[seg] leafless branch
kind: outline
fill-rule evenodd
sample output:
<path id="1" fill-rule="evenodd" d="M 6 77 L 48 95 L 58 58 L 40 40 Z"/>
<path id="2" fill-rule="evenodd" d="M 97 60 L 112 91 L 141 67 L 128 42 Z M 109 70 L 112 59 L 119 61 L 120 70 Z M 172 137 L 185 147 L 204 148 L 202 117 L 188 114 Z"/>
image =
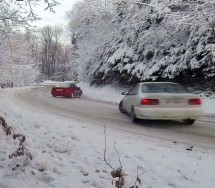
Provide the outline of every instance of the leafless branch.
<path id="1" fill-rule="evenodd" d="M 0 16 L 0 33 L 5 34 L 14 30 L 19 30 L 20 28 L 31 29 L 32 29 L 31 23 L 40 19 L 38 15 L 35 13 L 34 8 L 40 4 L 44 3 L 47 7 L 44 9 L 54 12 L 54 7 L 58 5 L 59 3 L 55 0 L 42 0 L 44 1 L 38 0 L 1 0 L 0 3 L 0 7 L 1 11 Z"/>
<path id="2" fill-rule="evenodd" d="M 142 184 L 139 174 L 139 167 L 137 165 L 137 174 L 135 183 L 135 187 L 137 187 L 137 184 L 141 185 Z"/>
<path id="3" fill-rule="evenodd" d="M 122 165 L 119 153 L 117 149 L 115 143 L 114 146 L 116 153 L 117 153 L 120 166 L 121 170 L 122 169 Z"/>

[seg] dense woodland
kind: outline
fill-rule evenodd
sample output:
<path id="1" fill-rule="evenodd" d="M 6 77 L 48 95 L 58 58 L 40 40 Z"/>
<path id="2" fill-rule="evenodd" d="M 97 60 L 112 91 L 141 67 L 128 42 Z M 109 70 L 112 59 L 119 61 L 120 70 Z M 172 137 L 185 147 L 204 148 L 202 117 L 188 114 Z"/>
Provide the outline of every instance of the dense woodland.
<path id="1" fill-rule="evenodd" d="M 14 82 L 13 85 L 27 85 L 33 82 L 45 79 L 58 80 L 77 80 L 90 82 L 92 84 L 114 84 L 127 85 L 141 81 L 164 81 L 168 80 L 180 82 L 182 84 L 195 86 L 203 89 L 208 88 L 215 90 L 215 0 L 117 0 L 84 0 L 79 2 L 66 13 L 68 22 L 67 29 L 47 26 L 43 28 L 38 28 L 27 32 L 23 32 L 11 30 L 7 31 L 7 37 L 5 37 L 5 33 L 1 32 L 2 38 L 0 45 L 1 57 L 0 61 L 1 71 L 0 81 L 3 83 Z M 29 74 L 21 74 L 22 70 Z M 20 75 L 25 75 L 24 78 Z"/>

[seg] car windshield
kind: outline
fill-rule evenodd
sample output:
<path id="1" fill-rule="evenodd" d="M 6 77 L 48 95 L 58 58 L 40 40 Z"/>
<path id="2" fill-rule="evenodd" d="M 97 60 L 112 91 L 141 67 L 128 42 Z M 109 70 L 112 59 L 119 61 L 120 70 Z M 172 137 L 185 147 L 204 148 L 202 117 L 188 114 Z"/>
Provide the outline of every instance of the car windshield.
<path id="1" fill-rule="evenodd" d="M 170 83 L 153 83 L 151 84 L 144 84 L 142 87 L 142 93 L 188 93 L 188 91 L 182 86 L 178 84 Z"/>

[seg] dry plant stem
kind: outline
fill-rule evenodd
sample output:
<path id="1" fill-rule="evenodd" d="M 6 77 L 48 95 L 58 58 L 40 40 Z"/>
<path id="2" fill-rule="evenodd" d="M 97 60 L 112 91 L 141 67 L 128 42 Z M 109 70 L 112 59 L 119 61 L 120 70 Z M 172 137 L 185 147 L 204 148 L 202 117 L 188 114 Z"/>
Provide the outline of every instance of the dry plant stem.
<path id="1" fill-rule="evenodd" d="M 19 142 L 18 148 L 10 155 L 9 154 L 9 159 L 13 158 L 14 157 L 26 156 L 27 157 L 24 163 L 27 164 L 26 162 L 28 159 L 32 160 L 32 156 L 29 150 L 25 147 L 24 143 L 26 140 L 26 139 L 25 135 L 21 134 L 16 134 L 12 127 L 7 124 L 4 118 L 0 116 L 0 123 L 6 136 L 11 136 L 12 134 L 12 138 L 15 140 L 17 139 Z"/>
<path id="2" fill-rule="evenodd" d="M 116 145 L 114 145 L 115 150 L 118 156 L 119 163 L 120 165 L 121 170 L 122 169 L 122 165 L 119 153 L 116 147 Z"/>
<path id="3" fill-rule="evenodd" d="M 105 143 L 104 156 L 104 160 L 108 166 L 112 169 L 111 174 L 111 175 L 114 180 L 112 181 L 112 185 L 114 181 L 115 183 L 115 187 L 118 188 L 122 188 L 124 186 L 125 182 L 122 166 L 121 161 L 118 150 L 117 149 L 115 145 L 114 145 L 116 153 L 117 153 L 120 166 L 121 167 L 115 168 L 106 160 L 107 146 L 107 141 L 106 130 L 106 126 L 104 126 Z"/>
<path id="4" fill-rule="evenodd" d="M 139 174 L 139 167 L 137 165 L 137 174 L 135 183 L 135 187 L 139 187 L 137 185 L 137 182 L 140 186 L 142 182 L 141 181 Z"/>
<path id="5" fill-rule="evenodd" d="M 105 143 L 104 156 L 104 160 L 105 162 L 111 169 L 116 170 L 115 168 L 111 166 L 109 162 L 106 160 L 107 146 L 107 140 L 106 136 L 107 138 L 106 133 L 106 126 L 104 126 L 104 131 L 105 139 Z"/>
<path id="6" fill-rule="evenodd" d="M 121 167 L 115 168 L 108 162 L 106 158 L 107 150 L 107 137 L 106 126 L 104 126 L 105 145 L 104 152 L 104 160 L 107 165 L 112 169 L 111 173 L 112 179 L 113 177 L 112 184 L 112 186 L 115 181 L 115 184 L 114 184 L 116 188 L 122 188 L 125 184 L 124 171 L 123 171 L 121 159 L 119 153 L 115 144 L 114 145 L 115 152 L 117 153 L 118 158 L 120 166 Z M 142 183 L 140 177 L 143 173 L 139 174 L 139 168 L 137 165 L 137 170 L 136 179 L 133 186 L 129 187 L 132 188 L 139 188 L 139 187 Z"/>

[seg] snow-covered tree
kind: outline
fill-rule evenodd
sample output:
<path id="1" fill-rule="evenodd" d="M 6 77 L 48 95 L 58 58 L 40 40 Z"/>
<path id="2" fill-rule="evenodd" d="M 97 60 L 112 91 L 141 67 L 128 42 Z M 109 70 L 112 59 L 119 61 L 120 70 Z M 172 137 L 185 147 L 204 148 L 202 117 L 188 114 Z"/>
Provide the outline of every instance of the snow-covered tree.
<path id="1" fill-rule="evenodd" d="M 215 76 L 214 54 L 215 34 L 214 22 L 215 8 L 215 2 L 211 0 L 199 0 L 195 1 L 191 0 L 134 0 L 117 0 L 112 2 L 109 23 L 114 29 L 113 35 L 99 36 L 105 39 L 105 43 L 94 43 L 93 49 L 100 49 L 93 52 L 93 57 L 89 55 L 85 56 L 84 63 L 85 67 L 90 66 L 89 71 L 84 68 L 80 69 L 91 79 L 91 83 L 129 83 L 147 80 L 174 80 L 185 83 L 189 77 L 190 83 L 194 81 L 197 82 L 205 80 L 213 80 Z M 91 32 L 92 21 L 82 27 L 76 27 L 87 32 L 76 40 L 83 45 L 78 47 L 86 51 L 90 50 L 89 41 L 92 37 L 87 35 Z M 70 25 L 74 26 L 84 22 L 77 19 L 76 22 L 70 20 Z M 81 56 L 76 60 L 80 63 Z M 96 35 L 98 30 L 92 30 Z"/>
<path id="2" fill-rule="evenodd" d="M 97 65 L 93 61 L 94 58 L 101 55 L 104 49 L 106 44 L 109 40 L 115 36 L 117 31 L 115 26 L 112 22 L 114 16 L 113 11 L 113 4 L 111 0 L 85 0 L 77 3 L 72 10 L 68 13 L 69 25 L 69 29 L 71 37 L 71 43 L 75 46 L 76 52 L 79 57 L 72 62 L 73 67 L 76 67 L 78 76 L 80 80 L 89 80 L 85 72 L 92 72 L 92 69 Z"/>
<path id="3" fill-rule="evenodd" d="M 29 38 L 26 38 L 26 35 L 19 33 L 15 33 L 14 32 L 13 37 L 11 37 L 9 41 L 7 38 L 2 38 L 2 42 L 0 45 L 1 52 L 0 67 L 0 81 L 1 85 L 20 86 L 25 86 L 30 85 L 30 84 L 35 82 L 40 73 L 39 68 L 38 61 L 37 63 L 36 58 L 33 53 L 32 48 L 33 43 L 31 43 Z"/>
<path id="4" fill-rule="evenodd" d="M 59 3 L 55 0 L 1 0 L 0 3 L 0 33 L 4 35 L 9 35 L 13 31 L 18 30 L 21 28 L 29 28 L 30 24 L 34 21 L 38 20 L 39 18 L 37 14 L 35 14 L 34 8 L 38 6 L 39 5 L 44 4 L 48 10 L 53 11 L 53 7 L 57 5 Z"/>
<path id="5" fill-rule="evenodd" d="M 1 52 L 0 61 L 0 84 L 11 86 L 16 85 L 28 85 L 36 80 L 39 74 L 38 49 L 37 41 L 36 37 L 32 35 L 33 28 L 31 27 L 31 23 L 39 19 L 38 15 L 35 14 L 35 7 L 42 4 L 45 6 L 44 8 L 54 12 L 54 7 L 59 3 L 55 0 L 1 0 L 0 3 L 0 54 Z M 31 34 L 29 31 L 23 34 L 24 29 L 31 29 Z"/>
<path id="6" fill-rule="evenodd" d="M 34 64 L 28 65 L 28 64 L 26 65 L 14 65 L 11 67 L 11 71 L 13 78 L 13 86 L 16 87 L 29 86 L 37 81 L 38 76 L 40 75 L 40 71 L 38 66 Z"/>

